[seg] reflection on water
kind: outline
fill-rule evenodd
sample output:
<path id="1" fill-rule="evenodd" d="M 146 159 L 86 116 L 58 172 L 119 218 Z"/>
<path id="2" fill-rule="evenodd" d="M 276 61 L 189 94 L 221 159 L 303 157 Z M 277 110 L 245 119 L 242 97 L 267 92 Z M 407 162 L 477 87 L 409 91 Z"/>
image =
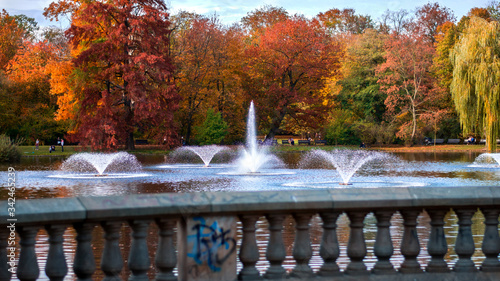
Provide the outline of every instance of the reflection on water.
<path id="1" fill-rule="evenodd" d="M 300 161 L 304 153 L 278 153 L 277 155 L 288 167 L 269 170 L 283 173 L 278 176 L 269 176 L 249 175 L 245 176 L 221 175 L 221 171 L 231 172 L 235 169 L 230 163 L 236 156 L 225 153 L 218 158 L 214 157 L 212 168 L 182 167 L 163 156 L 138 156 L 148 177 L 124 179 L 103 178 L 99 179 L 73 179 L 48 177 L 60 174 L 58 170 L 64 158 L 50 157 L 25 157 L 20 164 L 14 166 L 17 172 L 17 184 L 16 199 L 44 198 L 152 193 L 175 192 L 228 191 L 248 191 L 319 188 L 339 188 L 340 177 L 332 167 L 319 163 L 317 167 L 300 169 Z M 470 185 L 497 185 L 500 180 L 500 169 L 469 167 L 479 153 L 468 152 L 464 153 L 399 153 L 395 154 L 401 160 L 390 164 L 378 163 L 364 167 L 353 177 L 352 182 L 382 182 L 395 183 L 408 182 L 423 183 L 425 188 L 437 188 L 441 186 Z M 373 251 L 376 234 L 376 218 L 370 213 L 365 220 L 366 226 L 364 230 L 368 251 L 365 261 L 370 269 L 376 261 Z M 349 231 L 347 215 L 339 216 L 337 232 L 340 245 L 341 255 L 338 260 L 339 266 L 344 270 L 349 260 L 346 254 Z M 322 264 L 319 251 L 322 230 L 320 217 L 315 216 L 311 222 L 311 239 L 314 256 L 310 263 L 316 271 Z M 403 260 L 399 249 L 403 232 L 403 219 L 397 214 L 392 217 L 391 233 L 394 243 L 394 255 L 391 260 L 397 268 Z M 458 259 L 453 250 L 454 241 L 458 232 L 457 218 L 452 212 L 447 215 L 445 228 L 449 249 L 446 259 L 451 265 Z M 266 219 L 258 221 L 258 228 L 256 234 L 261 258 L 257 265 L 263 273 L 269 265 L 264 257 L 269 234 Z M 287 247 L 287 258 L 283 265 L 290 271 L 293 267 L 292 247 L 295 233 L 293 218 L 289 217 L 285 222 L 283 236 Z M 426 265 L 428 261 L 426 247 L 429 230 L 429 217 L 424 213 L 419 218 L 418 232 L 422 250 L 419 257 L 420 264 Z M 482 262 L 481 244 L 484 228 L 480 212 L 474 216 L 472 228 L 476 245 L 476 252 L 472 260 L 478 265 Z M 45 230 L 40 230 L 36 249 L 40 264 L 42 280 L 47 280 L 43 272 L 48 250 L 48 239 Z M 65 234 L 64 248 L 68 263 L 71 264 L 76 246 L 74 239 L 76 235 L 73 229 L 69 228 Z M 95 259 L 98 265 L 103 247 L 103 230 L 98 226 L 93 234 Z M 131 241 L 129 228 L 125 224 L 120 242 L 126 262 Z M 149 243 L 151 260 L 153 264 L 157 241 L 157 230 L 153 223 L 150 230 Z M 0 175 L 0 182 L 7 182 L 7 165 L 2 165 Z M 4 199 L 8 198 L 7 189 L 1 189 L 0 198 Z M 67 280 L 77 279 L 71 271 Z M 101 279 L 102 275 L 99 270 L 94 278 Z M 150 278 L 154 277 L 155 270 L 150 270 Z M 124 268 L 123 279 L 128 275 Z"/>

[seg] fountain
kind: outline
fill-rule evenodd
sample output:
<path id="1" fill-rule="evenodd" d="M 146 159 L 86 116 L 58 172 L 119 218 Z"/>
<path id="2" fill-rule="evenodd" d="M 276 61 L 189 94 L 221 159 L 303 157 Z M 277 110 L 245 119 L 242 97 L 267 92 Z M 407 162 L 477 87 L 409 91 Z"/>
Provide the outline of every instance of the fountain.
<path id="1" fill-rule="evenodd" d="M 470 167 L 489 168 L 499 168 L 500 166 L 500 153 L 483 153 L 478 156 L 470 166 Z"/>
<path id="2" fill-rule="evenodd" d="M 52 175 L 49 177 L 72 178 L 125 178 L 141 176 L 145 176 L 148 174 L 138 174 L 138 172 L 142 171 L 142 166 L 134 155 L 124 152 L 117 152 L 115 153 L 80 153 L 72 155 L 62 163 L 60 170 L 67 173 Z"/>
<path id="3" fill-rule="evenodd" d="M 215 155 L 221 151 L 222 151 L 228 148 L 223 146 L 213 145 L 208 145 L 204 146 L 190 146 L 182 147 L 178 149 L 179 151 L 186 150 L 190 151 L 194 153 L 204 162 L 204 166 L 209 167 L 212 160 Z"/>
<path id="4" fill-rule="evenodd" d="M 393 158 L 391 154 L 376 151 L 358 150 L 351 150 L 345 149 L 343 150 L 337 149 L 329 152 L 322 150 L 313 150 L 305 157 L 302 165 L 306 165 L 314 162 L 318 162 L 318 158 L 326 161 L 335 167 L 342 180 L 339 184 L 342 185 L 351 185 L 350 181 L 354 174 L 364 165 L 369 162 L 376 161 L 385 161 Z"/>
<path id="5" fill-rule="evenodd" d="M 260 170 L 267 165 L 271 164 L 275 166 L 283 164 L 281 160 L 277 157 L 273 155 L 267 154 L 267 146 L 259 146 L 257 142 L 257 137 L 255 109 L 253 100 L 250 105 L 247 119 L 247 123 L 246 146 L 242 151 L 242 155 L 237 161 L 239 173 L 244 174 L 251 174 L 268 175 L 283 174 L 281 173 L 264 173 Z"/>

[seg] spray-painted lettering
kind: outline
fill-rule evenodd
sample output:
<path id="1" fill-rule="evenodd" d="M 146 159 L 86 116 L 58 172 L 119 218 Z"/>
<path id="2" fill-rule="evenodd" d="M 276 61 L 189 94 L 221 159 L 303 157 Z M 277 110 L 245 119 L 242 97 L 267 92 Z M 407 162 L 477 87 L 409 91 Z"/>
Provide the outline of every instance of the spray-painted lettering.
<path id="1" fill-rule="evenodd" d="M 200 265 L 205 264 L 214 272 L 219 272 L 223 263 L 227 260 L 236 249 L 236 240 L 228 234 L 232 231 L 229 229 L 226 230 L 222 227 L 220 227 L 218 221 L 214 221 L 211 225 L 207 225 L 206 220 L 202 217 L 196 217 L 192 220 L 199 222 L 192 227 L 195 232 L 196 233 L 188 236 L 188 243 L 193 243 L 192 251 L 187 256 L 194 259 L 196 263 Z M 221 249 L 224 249 L 224 253 L 219 253 Z"/>

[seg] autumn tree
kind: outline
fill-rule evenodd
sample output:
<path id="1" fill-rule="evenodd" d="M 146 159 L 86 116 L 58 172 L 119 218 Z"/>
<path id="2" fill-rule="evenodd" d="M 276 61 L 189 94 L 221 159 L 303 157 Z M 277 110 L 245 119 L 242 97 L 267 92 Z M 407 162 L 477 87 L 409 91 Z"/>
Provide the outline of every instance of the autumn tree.
<path id="1" fill-rule="evenodd" d="M 38 30 L 36 21 L 32 18 L 22 15 L 10 16 L 3 10 L 0 16 L 0 108 L 4 109 L 0 113 L 0 131 L 14 138 L 21 138 L 31 144 L 38 138 L 45 142 L 63 135 L 65 129 L 60 122 L 54 120 L 54 112 L 58 109 L 55 100 L 49 93 L 50 89 L 49 80 L 50 76 L 47 72 L 47 66 L 56 54 L 53 43 L 43 40 L 39 40 L 35 35 Z"/>
<path id="2" fill-rule="evenodd" d="M 323 85 L 323 78 L 330 74 L 331 70 L 338 66 L 338 47 L 319 25 L 302 17 L 295 16 L 285 21 L 275 23 L 274 25 L 265 29 L 257 44 L 248 45 L 246 55 L 248 65 L 243 74 L 244 84 L 248 96 L 255 101 L 262 122 L 267 124 L 267 139 L 272 140 L 282 124 L 283 120 L 288 116 L 297 121 L 306 121 L 310 118 L 325 116 L 325 111 L 321 111 L 322 104 L 319 92 Z M 314 127 L 319 125 L 318 118 L 313 122 L 305 122 L 306 126 Z"/>
<path id="3" fill-rule="evenodd" d="M 46 41 L 35 42 L 25 41 L 16 54 L 9 63 L 7 70 L 7 75 L 8 81 L 7 86 L 11 94 L 11 101 L 10 105 L 4 108 L 14 114 L 10 117 L 15 124 L 8 132 L 11 135 L 21 137 L 28 141 L 33 143 L 37 138 L 43 141 L 49 141 L 63 135 L 65 128 L 63 123 L 54 120 L 54 114 L 57 108 L 56 102 L 56 98 L 50 94 L 50 85 L 49 80 L 50 76 L 47 70 L 47 66 L 56 54 L 53 45 Z"/>
<path id="4" fill-rule="evenodd" d="M 498 43 L 500 39 L 500 24 L 496 21 L 488 21 L 479 17 L 472 16 L 466 29 L 451 53 L 453 68 L 453 79 L 451 83 L 451 92 L 460 118 L 460 122 L 465 132 L 484 131 L 486 138 L 488 151 L 493 152 L 496 150 L 496 143 L 500 130 L 500 89 L 498 88 L 500 75 L 500 49 Z"/>
<path id="5" fill-rule="evenodd" d="M 421 34 L 428 40 L 432 43 L 436 43 L 436 35 L 440 26 L 448 22 L 454 22 L 455 18 L 452 11 L 448 8 L 440 6 L 437 2 L 433 3 L 428 3 L 423 6 L 418 8 L 416 12 L 416 24 L 415 22 L 416 32 Z"/>
<path id="6" fill-rule="evenodd" d="M 242 25 L 246 28 L 248 33 L 254 37 L 259 35 L 266 29 L 271 27 L 275 25 L 276 23 L 281 22 L 288 20 L 290 16 L 286 10 L 282 8 L 269 5 L 265 5 L 260 8 L 250 12 L 244 17 L 241 20 Z"/>
<path id="7" fill-rule="evenodd" d="M 385 56 L 386 61 L 381 65 L 377 69 L 380 78 L 378 82 L 381 86 L 381 90 L 385 91 L 387 95 L 385 102 L 388 112 L 393 118 L 397 117 L 401 118 L 409 114 L 409 121 L 403 123 L 399 131 L 398 136 L 413 144 L 417 131 L 417 123 L 419 115 L 423 113 L 423 109 L 429 109 L 432 90 L 432 78 L 428 70 L 432 64 L 432 60 L 434 52 L 431 44 L 425 41 L 420 37 L 413 34 L 393 34 L 390 39 L 386 41 L 386 52 Z"/>
<path id="8" fill-rule="evenodd" d="M 178 96 L 172 83 L 173 66 L 168 55 L 169 47 L 170 24 L 167 8 L 163 2 L 158 0 L 134 1 L 121 1 L 62 2 L 58 5 L 52 5 L 50 11 L 53 15 L 69 11 L 72 15 L 71 27 L 66 32 L 73 49 L 83 49 L 72 61 L 76 68 L 73 72 L 74 85 L 80 103 L 77 117 L 79 133 L 84 140 L 95 148 L 114 148 L 124 142 L 127 149 L 134 149 L 134 133 L 144 134 L 149 133 L 147 137 L 161 141 L 165 139 L 172 144 L 174 137 L 173 122 L 173 113 L 177 107 Z"/>
<path id="9" fill-rule="evenodd" d="M 368 29 L 366 32 L 355 37 L 348 46 L 345 54 L 342 60 L 342 66 L 341 70 L 343 78 L 339 82 L 342 88 L 337 99 L 343 109 L 350 109 L 357 118 L 364 120 L 369 119 L 377 123 L 382 121 L 385 110 L 384 101 L 387 95 L 379 89 L 378 78 L 376 71 L 377 67 L 385 62 L 384 53 L 387 36 L 372 29 Z"/>
<path id="10" fill-rule="evenodd" d="M 57 98 L 57 103 L 58 107 L 55 118 L 57 120 L 62 120 L 74 123 L 76 117 L 79 101 L 75 94 L 75 90 L 72 86 L 72 74 L 75 68 L 72 62 L 72 58 L 77 56 L 82 49 L 71 49 L 68 41 L 64 33 L 64 30 L 52 27 L 44 29 L 43 34 L 44 37 L 53 47 L 55 54 L 50 62 L 46 65 L 46 71 L 50 76 L 50 93 Z M 68 136 L 70 137 L 74 135 L 73 128 L 69 128 Z"/>
<path id="11" fill-rule="evenodd" d="M 240 69 L 241 51 L 241 32 L 236 26 L 230 27 L 222 25 L 216 17 L 207 17 L 195 14 L 181 13 L 174 17 L 174 31 L 172 39 L 172 56 L 176 65 L 175 82 L 182 99 L 179 110 L 176 115 L 182 129 L 182 134 L 186 143 L 190 143 L 195 133 L 194 127 L 201 124 L 205 118 L 205 112 L 212 107 L 218 111 L 226 121 L 231 122 L 232 128 L 240 127 L 234 121 L 239 119 L 234 117 L 242 114 L 241 105 L 237 103 L 238 99 L 236 95 L 240 89 L 235 72 Z M 232 131 L 232 136 L 237 136 L 238 132 Z"/>
<path id="12" fill-rule="evenodd" d="M 27 36 L 31 32 L 36 28 L 36 24 L 32 18 L 29 18 L 23 15 L 11 16 L 3 9 L 0 14 L 0 70 L 5 71 L 9 62 L 16 54 L 18 50 L 22 45 Z"/>
<path id="13" fill-rule="evenodd" d="M 379 25 L 379 31 L 389 34 L 390 33 L 400 34 L 406 31 L 408 27 L 411 22 L 410 14 L 406 9 L 402 9 L 397 11 L 386 10 L 382 16 Z"/>
<path id="14" fill-rule="evenodd" d="M 354 9 L 345 9 L 341 10 L 337 9 L 331 9 L 327 11 L 319 13 L 316 17 L 323 26 L 327 29 L 330 34 L 362 34 L 366 29 L 374 27 L 371 17 L 367 15 L 357 15 Z"/>

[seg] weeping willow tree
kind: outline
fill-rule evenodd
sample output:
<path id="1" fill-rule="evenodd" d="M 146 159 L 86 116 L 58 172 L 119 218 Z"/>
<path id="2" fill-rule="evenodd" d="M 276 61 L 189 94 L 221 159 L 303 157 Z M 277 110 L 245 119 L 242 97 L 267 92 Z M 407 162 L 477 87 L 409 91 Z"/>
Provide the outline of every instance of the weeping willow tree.
<path id="1" fill-rule="evenodd" d="M 454 67 L 451 91 L 464 133 L 477 132 L 486 134 L 487 149 L 491 152 L 496 151 L 496 141 L 499 134 L 500 96 L 500 22 L 493 21 L 489 22 L 479 17 L 471 17 L 469 24 L 451 53 L 451 59 Z"/>

